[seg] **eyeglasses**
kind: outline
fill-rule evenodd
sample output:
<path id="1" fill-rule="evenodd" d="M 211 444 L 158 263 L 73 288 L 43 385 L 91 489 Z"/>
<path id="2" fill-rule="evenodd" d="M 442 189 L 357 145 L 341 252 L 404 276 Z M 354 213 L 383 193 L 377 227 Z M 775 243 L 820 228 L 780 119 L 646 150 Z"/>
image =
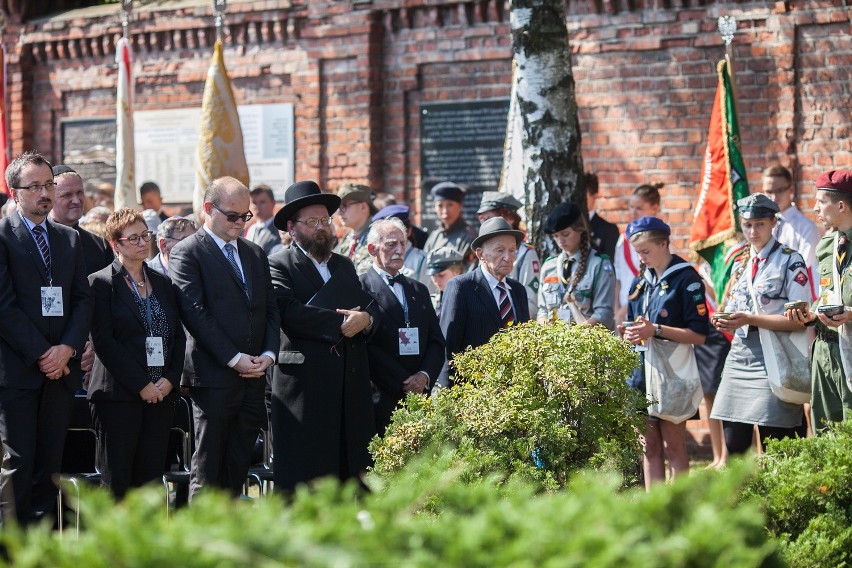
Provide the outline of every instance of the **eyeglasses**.
<path id="1" fill-rule="evenodd" d="M 127 237 L 121 237 L 116 240 L 121 241 L 126 241 L 133 245 L 137 245 L 141 242 L 139 241 L 150 242 L 153 237 L 154 233 L 151 231 L 146 231 L 139 235 L 131 235 Z"/>
<path id="2" fill-rule="evenodd" d="M 38 192 L 42 189 L 46 189 L 48 191 L 54 191 L 56 187 L 56 183 L 52 182 L 48 182 L 44 184 L 39 184 L 35 183 L 28 186 L 22 187 L 15 187 L 16 190 L 26 191 L 34 193 Z"/>
<path id="3" fill-rule="evenodd" d="M 332 217 L 312 217 L 305 219 L 296 219 L 295 222 L 304 224 L 311 228 L 316 228 L 318 224 L 325 226 L 330 226 L 332 223 Z"/>
<path id="4" fill-rule="evenodd" d="M 235 223 L 239 220 L 246 222 L 253 218 L 253 214 L 251 212 L 247 212 L 243 214 L 231 213 L 226 212 L 221 209 L 215 204 L 211 203 L 214 208 L 225 216 L 228 222 Z"/>

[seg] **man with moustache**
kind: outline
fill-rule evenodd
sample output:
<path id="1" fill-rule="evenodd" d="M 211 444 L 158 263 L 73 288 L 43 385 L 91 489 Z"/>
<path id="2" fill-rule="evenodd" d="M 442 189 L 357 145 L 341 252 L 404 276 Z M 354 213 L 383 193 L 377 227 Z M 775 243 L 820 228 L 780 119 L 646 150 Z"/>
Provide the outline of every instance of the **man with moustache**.
<path id="1" fill-rule="evenodd" d="M 0 436 L 5 449 L 0 474 L 0 525 L 15 519 L 24 526 L 54 512 L 57 494 L 54 478 L 60 470 L 64 443 L 75 392 L 81 386 L 80 357 L 88 334 L 93 305 L 85 271 L 80 236 L 72 229 L 48 219 L 56 191 L 51 165 L 39 153 L 27 152 L 12 161 L 5 171 L 6 182 L 17 205 L 17 211 L 0 222 Z"/>
<path id="2" fill-rule="evenodd" d="M 190 496 L 196 495 L 203 487 L 212 486 L 225 489 L 235 496 L 240 494 L 251 464 L 254 445 L 260 430 L 268 424 L 264 399 L 266 369 L 276 361 L 279 343 L 279 314 L 274 297 L 266 253 L 258 246 L 240 237 L 247 221 L 251 219 L 249 190 L 234 177 L 215 179 L 206 190 L 203 206 L 206 221 L 200 230 L 177 244 L 170 253 L 169 272 L 173 282 L 180 289 L 179 300 L 183 323 L 192 336 L 186 347 L 191 353 L 192 369 L 182 381 L 189 381 L 195 422 L 196 449 L 192 457 Z"/>
<path id="3" fill-rule="evenodd" d="M 272 276 L 281 317 L 281 349 L 273 376 L 272 399 L 272 436 L 275 456 L 274 481 L 277 488 L 292 492 L 297 485 L 325 475 L 345 479 L 356 477 L 371 464 L 368 443 L 375 432 L 366 343 L 375 325 L 377 310 L 367 302 L 335 310 L 311 305 L 312 299 L 332 277 L 343 286 L 343 291 L 364 300 L 353 262 L 344 256 L 332 253 L 332 216 L 341 203 L 338 195 L 322 192 L 314 181 L 293 183 L 285 192 L 285 205 L 275 216 L 275 226 L 293 237 L 293 245 L 270 256 Z"/>
<path id="4" fill-rule="evenodd" d="M 406 227 L 400 219 L 390 218 L 373 222 L 367 238 L 367 246 L 374 263 L 371 269 L 360 277 L 362 287 L 374 298 L 380 311 L 380 321 L 368 346 L 370 377 L 379 394 L 378 401 L 374 396 L 374 409 L 377 432 L 381 437 L 390 422 L 392 412 L 407 393 L 423 393 L 431 389 L 445 361 L 445 346 L 438 319 L 432 306 L 430 295 L 425 285 L 402 274 L 407 242 Z"/>
<path id="5" fill-rule="evenodd" d="M 522 231 L 513 229 L 503 217 L 492 217 L 482 224 L 478 235 L 471 245 L 480 264 L 477 269 L 452 279 L 447 283 L 441 306 L 440 322 L 446 341 L 446 356 L 448 360 L 468 347 L 476 347 L 486 343 L 495 333 L 510 326 L 530 320 L 528 299 L 525 287 L 518 281 L 508 277 L 512 271 L 517 251 L 524 236 Z M 446 364 L 439 380 L 440 386 L 449 386 L 448 369 Z"/>

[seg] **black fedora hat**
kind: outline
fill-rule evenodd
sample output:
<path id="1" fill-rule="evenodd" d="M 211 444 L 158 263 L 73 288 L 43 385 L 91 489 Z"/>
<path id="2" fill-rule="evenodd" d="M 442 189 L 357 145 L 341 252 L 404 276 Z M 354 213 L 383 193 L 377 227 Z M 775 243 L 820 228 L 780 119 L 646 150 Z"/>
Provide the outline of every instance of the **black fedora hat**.
<path id="1" fill-rule="evenodd" d="M 512 229 L 508 222 L 503 217 L 494 217 L 484 221 L 480 227 L 478 236 L 471 244 L 471 249 L 479 248 L 483 243 L 491 238 L 502 235 L 509 235 L 513 236 L 518 244 L 523 240 L 525 234 L 521 231 Z"/>
<path id="2" fill-rule="evenodd" d="M 342 200 L 335 194 L 329 193 L 323 193 L 317 183 L 313 181 L 303 181 L 292 184 L 285 192 L 284 205 L 275 216 L 273 225 L 280 230 L 287 230 L 287 223 L 296 212 L 305 207 L 318 204 L 325 206 L 330 217 L 339 207 Z"/>

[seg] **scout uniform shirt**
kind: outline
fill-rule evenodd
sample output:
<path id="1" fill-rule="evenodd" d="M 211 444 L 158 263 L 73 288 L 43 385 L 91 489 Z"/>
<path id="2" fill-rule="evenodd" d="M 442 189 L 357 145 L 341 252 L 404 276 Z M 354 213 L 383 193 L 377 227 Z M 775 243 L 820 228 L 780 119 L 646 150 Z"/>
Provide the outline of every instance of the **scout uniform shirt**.
<path id="1" fill-rule="evenodd" d="M 582 253 L 578 250 L 572 257 L 563 251 L 557 257 L 548 259 L 543 266 L 541 273 L 541 284 L 537 299 L 537 313 L 539 318 L 551 318 L 555 310 L 559 319 L 566 321 L 577 321 L 568 304 L 572 299 L 576 308 L 585 319 L 595 317 L 599 323 L 610 329 L 614 329 L 614 298 L 615 276 L 612 264 L 607 256 L 590 249 L 585 272 L 571 294 L 572 298 L 565 298 L 573 280 L 573 276 L 579 268 Z M 562 283 L 563 265 L 566 257 L 574 259 L 571 269 L 571 276 L 568 286 Z"/>
<path id="2" fill-rule="evenodd" d="M 478 236 L 476 231 L 465 222 L 463 218 L 459 217 L 451 226 L 445 229 L 441 227 L 431 232 L 424 247 L 424 251 L 427 255 L 432 251 L 446 246 L 450 246 L 459 252 L 465 259 L 466 266 L 470 264 L 472 257 L 470 246 L 474 239 Z"/>
<path id="3" fill-rule="evenodd" d="M 823 325 L 817 318 L 815 326 L 817 335 L 812 347 L 811 367 L 812 389 L 811 405 L 812 421 L 814 430 L 824 428 L 826 421 L 839 421 L 852 418 L 852 394 L 847 384 L 841 358 L 838 333 L 836 329 Z M 814 312 L 819 305 L 838 303 L 852 306 L 852 291 L 849 286 L 852 279 L 850 256 L 852 252 L 852 243 L 846 243 L 844 265 L 839 283 L 835 282 L 834 274 L 835 266 L 836 239 L 840 233 L 836 231 L 823 237 L 817 245 L 818 274 L 819 278 L 818 298 L 813 308 Z M 839 289 L 843 293 L 838 294 L 834 291 Z"/>
<path id="4" fill-rule="evenodd" d="M 677 255 L 673 255 L 671 262 L 660 278 L 650 269 L 646 269 L 642 275 L 633 280 L 629 295 L 633 295 L 639 287 L 638 293 L 634 299 L 628 300 L 628 319 L 632 321 L 639 316 L 643 316 L 652 323 L 692 330 L 705 336 L 709 334 L 710 327 L 705 300 L 705 289 L 702 279 L 694 268 Z M 631 386 L 645 393 L 644 368 L 644 353 L 641 353 L 643 360 L 627 383 Z"/>
<path id="5" fill-rule="evenodd" d="M 370 224 L 369 222 L 359 231 L 350 231 L 343 239 L 335 252 L 351 259 L 359 276 L 367 272 L 372 267 L 373 262 L 367 247 L 367 237 Z"/>
<path id="6" fill-rule="evenodd" d="M 541 266 L 539 257 L 535 247 L 523 241 L 520 245 L 512 271 L 508 276 L 520 282 L 526 287 L 529 306 L 529 312 L 531 315 L 537 313 L 537 305 L 536 301 L 540 286 L 540 274 Z"/>

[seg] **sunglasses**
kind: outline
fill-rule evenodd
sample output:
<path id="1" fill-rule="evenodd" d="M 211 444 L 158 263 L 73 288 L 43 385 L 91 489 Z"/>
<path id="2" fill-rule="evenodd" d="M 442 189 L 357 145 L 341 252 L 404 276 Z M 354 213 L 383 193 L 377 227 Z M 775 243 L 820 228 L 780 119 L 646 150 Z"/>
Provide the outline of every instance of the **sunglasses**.
<path id="1" fill-rule="evenodd" d="M 247 212 L 243 214 L 231 213 L 226 212 L 221 209 L 215 204 L 211 202 L 211 204 L 214 208 L 225 216 L 228 222 L 235 223 L 239 220 L 246 222 L 253 218 L 253 214 L 251 212 Z"/>

